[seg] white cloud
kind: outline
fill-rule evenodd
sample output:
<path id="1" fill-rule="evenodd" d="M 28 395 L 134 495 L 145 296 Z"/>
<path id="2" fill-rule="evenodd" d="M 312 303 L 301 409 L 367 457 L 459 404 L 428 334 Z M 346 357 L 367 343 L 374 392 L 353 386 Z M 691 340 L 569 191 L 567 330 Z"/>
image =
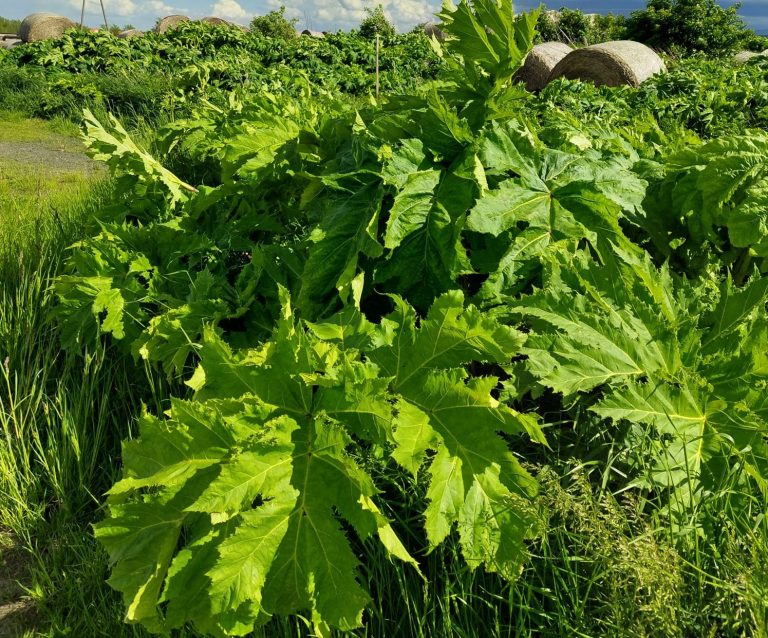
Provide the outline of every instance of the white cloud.
<path id="1" fill-rule="evenodd" d="M 108 17 L 115 15 L 123 17 L 136 14 L 139 8 L 133 0 L 105 0 L 104 7 Z"/>
<path id="2" fill-rule="evenodd" d="M 250 20 L 254 15 L 250 12 L 246 11 L 236 0 L 220 0 L 211 7 L 211 15 L 234 21 Z"/>
<path id="3" fill-rule="evenodd" d="M 142 4 L 144 12 L 159 16 L 165 17 L 165 16 L 173 13 L 178 10 L 162 1 L 163 0 L 150 0 Z"/>
<path id="4" fill-rule="evenodd" d="M 288 16 L 301 18 L 300 26 L 314 28 L 350 29 L 358 26 L 365 16 L 365 7 L 374 8 L 377 4 L 381 4 L 387 17 L 402 31 L 409 29 L 418 23 L 431 20 L 439 7 L 438 3 L 427 0 L 309 0 L 298 7 L 290 7 L 285 11 Z M 267 0 L 268 7 L 276 9 L 283 3 L 279 0 Z"/>
<path id="5" fill-rule="evenodd" d="M 163 17 L 173 13 L 182 12 L 177 8 L 173 7 L 162 0 L 104 0 L 104 9 L 108 19 L 111 23 L 115 17 L 120 18 L 131 16 L 144 16 Z M 98 0 L 86 0 L 85 5 L 86 22 L 94 20 L 101 21 L 101 9 Z M 77 11 L 77 18 L 82 7 L 82 0 L 60 0 L 61 3 Z"/>

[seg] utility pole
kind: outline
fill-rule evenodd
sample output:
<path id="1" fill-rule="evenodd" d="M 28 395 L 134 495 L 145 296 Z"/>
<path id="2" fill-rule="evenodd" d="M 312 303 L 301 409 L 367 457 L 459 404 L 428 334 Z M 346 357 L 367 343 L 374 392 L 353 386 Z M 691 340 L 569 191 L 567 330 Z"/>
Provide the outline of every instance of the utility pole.
<path id="1" fill-rule="evenodd" d="M 103 0 L 99 0 L 102 11 L 102 13 L 104 21 L 104 25 L 105 31 L 109 31 L 109 27 L 106 14 Z"/>
<path id="2" fill-rule="evenodd" d="M 108 32 L 109 27 L 105 10 L 104 2 L 103 0 L 99 0 L 100 5 L 104 22 L 104 27 Z M 83 0 L 82 3 L 81 9 L 80 28 L 82 29 L 84 25 L 84 17 L 86 5 L 87 0 Z"/>

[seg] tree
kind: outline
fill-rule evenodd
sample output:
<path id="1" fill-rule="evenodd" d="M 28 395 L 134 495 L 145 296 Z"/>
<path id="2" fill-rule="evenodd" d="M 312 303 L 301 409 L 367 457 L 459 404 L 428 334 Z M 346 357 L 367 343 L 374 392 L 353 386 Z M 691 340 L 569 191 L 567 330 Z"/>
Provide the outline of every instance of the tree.
<path id="1" fill-rule="evenodd" d="M 624 16 L 609 14 L 605 15 L 585 14 L 580 10 L 574 10 L 563 7 L 558 11 L 548 11 L 545 6 L 541 5 L 536 27 L 537 33 L 537 42 L 560 41 L 575 45 L 587 45 L 625 38 Z"/>
<path id="2" fill-rule="evenodd" d="M 553 13 L 549 11 L 542 5 L 537 20 L 536 29 L 538 42 L 543 42 L 560 41 L 561 35 L 558 29 L 557 23 L 553 16 Z"/>
<path id="3" fill-rule="evenodd" d="M 713 55 L 726 55 L 738 48 L 753 34 L 738 14 L 740 3 L 726 8 L 722 7 L 714 0 L 649 0 L 646 9 L 633 12 L 627 22 L 627 34 L 629 38 L 645 43 L 653 47 L 675 51 L 685 54 L 701 52 Z"/>
<path id="4" fill-rule="evenodd" d="M 21 20 L 7 19 L 9 18 L 0 17 L 0 33 L 18 33 L 21 24 Z"/>
<path id="5" fill-rule="evenodd" d="M 559 11 L 558 28 L 563 35 L 566 41 L 575 45 L 585 45 L 589 44 L 589 35 L 591 24 L 591 19 L 580 10 L 573 10 L 564 7 Z"/>
<path id="6" fill-rule="evenodd" d="M 382 5 L 378 5 L 373 9 L 369 8 L 365 8 L 366 16 L 360 24 L 359 31 L 362 37 L 370 39 L 374 39 L 377 33 L 384 40 L 390 39 L 396 35 L 396 30 L 393 24 L 387 18 L 384 12 Z"/>
<path id="7" fill-rule="evenodd" d="M 609 14 L 596 16 L 591 26 L 590 35 L 590 44 L 609 41 L 626 39 L 626 18 L 622 14 L 617 15 L 609 13 Z"/>
<path id="8" fill-rule="evenodd" d="M 260 33 L 265 36 L 282 39 L 288 39 L 296 37 L 296 25 L 299 20 L 295 18 L 289 19 L 285 17 L 285 6 L 281 6 L 279 10 L 273 10 L 262 16 L 257 16 L 253 18 L 250 24 L 251 30 Z"/>

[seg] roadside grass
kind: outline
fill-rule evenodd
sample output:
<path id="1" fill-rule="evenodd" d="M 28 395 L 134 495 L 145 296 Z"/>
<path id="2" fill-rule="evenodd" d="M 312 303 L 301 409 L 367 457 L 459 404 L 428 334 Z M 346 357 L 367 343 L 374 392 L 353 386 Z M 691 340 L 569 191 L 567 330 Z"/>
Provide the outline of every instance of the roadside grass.
<path id="1" fill-rule="evenodd" d="M 111 361 L 100 351 L 81 358 L 63 353 L 49 316 L 53 301 L 49 283 L 58 270 L 65 248 L 84 233 L 95 212 L 111 194 L 111 184 L 102 177 L 83 174 L 81 170 L 54 170 L 43 161 L 33 165 L 0 158 L 0 536 L 0 564 L 4 564 L 4 599 L 0 599 L 0 636 L 21 634 L 27 624 L 44 623 L 34 595 L 52 565 L 51 556 L 58 548 L 72 545 L 65 532 L 75 527 L 87 546 L 87 522 L 92 516 L 99 496 L 111 478 L 116 446 L 130 420 L 122 412 L 127 404 L 128 378 L 120 363 Z M 78 141 L 63 135 L 67 128 L 7 116 L 0 123 L 4 142 L 40 143 L 42 149 L 81 149 Z M 124 431 L 112 432 L 119 422 Z"/>
<path id="2" fill-rule="evenodd" d="M 8 65 L 0 68 L 0 112 L 21 113 L 26 119 L 35 117 L 69 122 L 76 127 L 85 106 L 101 117 L 109 112 L 115 114 L 130 128 L 136 123 L 149 122 L 153 127 L 176 109 L 175 80 L 171 75 L 148 71 L 138 66 L 126 71 L 101 73 L 87 72 L 73 73 L 52 71 L 39 68 L 23 67 L 19 68 Z"/>
<path id="3" fill-rule="evenodd" d="M 0 161 L 0 169 L 16 181 L 0 179 L 0 420 L 0 636 L 53 637 L 66 636 L 137 638 L 149 635 L 140 628 L 122 623 L 122 601 L 105 583 L 108 574 L 107 557 L 92 537 L 90 525 L 99 518 L 103 495 L 119 473 L 120 440 L 129 436 L 142 401 L 156 412 L 163 409 L 170 389 L 164 380 L 147 375 L 115 351 L 101 347 L 79 355 L 62 352 L 50 314 L 55 302 L 49 286 L 70 244 L 85 235 L 94 215 L 111 197 L 111 183 L 103 177 L 70 177 L 38 167 L 35 172 Z M 708 636 L 768 638 L 768 526 L 764 503 L 757 495 L 745 499 L 725 494 L 711 506 L 728 514 L 707 541 L 695 533 L 682 539 L 652 504 L 629 494 L 617 497 L 595 487 L 601 481 L 556 456 L 531 468 L 541 481 L 542 537 L 530 545 L 531 555 L 516 583 L 465 565 L 455 537 L 427 555 L 419 550 L 427 545 L 416 502 L 425 499 L 424 486 L 397 469 L 378 470 L 377 481 L 384 491 L 382 507 L 420 564 L 423 578 L 411 567 L 390 561 L 376 542 L 357 542 L 356 549 L 363 565 L 359 575 L 373 597 L 364 628 L 351 634 L 363 638 L 483 638 L 599 636 L 633 637 Z M 313 636 L 309 619 L 274 619 L 254 634 L 259 638 Z M 66 124 L 56 131 L 16 118 L 7 129 L 21 142 L 66 132 Z M 181 631 L 178 638 L 195 636 L 193 631 Z"/>
<path id="4" fill-rule="evenodd" d="M 10 254 L 47 245 L 62 233 L 67 234 L 67 228 L 81 212 L 84 200 L 88 199 L 93 175 L 91 170 L 84 172 L 83 168 L 87 165 L 82 155 L 82 144 L 72 136 L 78 131 L 73 124 L 60 120 L 49 122 L 38 120 L 25 120 L 17 113 L 4 113 L 0 119 L 0 130 L 2 134 L 0 141 L 0 250 L 5 258 Z M 67 164 L 68 157 L 78 161 L 71 165 Z M 24 153 L 13 153 L 13 149 L 22 149 Z M 53 156 L 57 162 L 48 161 Z"/>
<path id="5" fill-rule="evenodd" d="M 0 115 L 0 129 L 2 133 L 1 142 L 27 142 L 32 141 L 47 142 L 55 146 L 76 147 L 80 144 L 74 138 L 78 132 L 78 126 L 72 121 L 60 118 L 54 118 L 45 120 L 28 118 L 23 113 L 12 111 L 3 111 Z"/>

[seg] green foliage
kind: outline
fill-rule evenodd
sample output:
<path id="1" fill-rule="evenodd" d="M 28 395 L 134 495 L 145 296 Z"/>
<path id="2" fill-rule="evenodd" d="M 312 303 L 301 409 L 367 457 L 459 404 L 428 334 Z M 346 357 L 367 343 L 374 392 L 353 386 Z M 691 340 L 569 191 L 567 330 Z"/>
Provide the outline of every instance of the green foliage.
<path id="1" fill-rule="evenodd" d="M 564 7 L 555 12 L 546 10 L 542 4 L 536 25 L 537 37 L 537 42 L 559 41 L 574 45 L 589 45 L 612 40 L 619 40 L 625 38 L 624 16 L 609 13 L 604 15 L 588 15 L 577 9 L 571 9 Z"/>
<path id="2" fill-rule="evenodd" d="M 556 80 L 543 89 L 538 100 L 530 104 L 545 128 L 571 130 L 574 134 L 592 126 L 599 128 L 596 137 L 617 133 L 632 138 L 638 135 L 646 139 L 649 148 L 639 145 L 642 152 L 649 151 L 654 158 L 661 153 L 675 152 L 675 145 L 695 144 L 697 136 L 708 138 L 724 135 L 742 135 L 746 129 L 768 127 L 768 68 L 764 63 L 736 66 L 713 60 L 691 58 L 674 65 L 667 73 L 652 77 L 637 89 L 596 87 L 590 83 Z"/>
<path id="3" fill-rule="evenodd" d="M 5 18 L 0 16 L 0 33 L 17 34 L 21 25 L 21 20 L 17 20 Z"/>
<path id="4" fill-rule="evenodd" d="M 2 51 L 0 105 L 41 117 L 66 116 L 76 120 L 84 107 L 94 111 L 111 112 L 134 121 L 147 120 L 159 122 L 187 114 L 201 100 L 213 101 L 225 108 L 229 92 L 239 91 L 247 95 L 260 94 L 264 89 L 297 95 L 308 82 L 332 91 L 356 96 L 372 93 L 375 85 L 375 44 L 356 33 L 336 33 L 323 38 L 289 38 L 266 36 L 257 30 L 247 33 L 236 27 L 189 21 L 164 34 L 148 33 L 140 38 L 119 39 L 108 32 L 71 32 L 56 40 L 47 40 Z M 409 91 L 417 84 L 436 77 L 441 65 L 423 33 L 394 36 L 380 52 L 380 84 L 382 92 Z"/>
<path id="5" fill-rule="evenodd" d="M 667 258 L 673 257 L 677 263 L 684 262 L 689 270 L 704 268 L 711 261 L 713 253 L 731 267 L 735 279 L 741 285 L 756 264 L 762 274 L 768 273 L 768 220 L 763 202 L 766 186 L 765 150 L 768 140 L 765 133 L 756 132 L 749 137 L 723 137 L 702 146 L 673 155 L 667 162 L 665 177 L 649 191 L 646 207 L 649 213 L 648 229 L 656 248 Z"/>
<path id="6" fill-rule="evenodd" d="M 99 214 L 99 229 L 74 247 L 55 286 L 60 334 L 67 351 L 96 343 L 119 349 L 189 388 L 141 417 L 139 437 L 124 442 L 122 479 L 113 486 L 97 535 L 112 559 L 112 584 L 125 599 L 127 619 L 166 633 L 191 624 L 203 633 L 242 635 L 278 616 L 304 614 L 318 635 L 359 627 L 378 589 L 370 556 L 393 559 L 402 582 L 415 582 L 436 554 L 457 547 L 450 563 L 517 591 L 520 571 L 536 580 L 513 606 L 538 614 L 536 628 L 587 628 L 594 633 L 622 626 L 622 604 L 604 599 L 626 588 L 605 586 L 604 547 L 625 547 L 626 530 L 584 526 L 610 542 L 584 552 L 594 571 L 574 573 L 570 531 L 560 541 L 552 529 L 536 560 L 528 562 L 527 546 L 543 541 L 540 491 L 522 461 L 556 464 L 564 483 L 583 472 L 599 491 L 632 494 L 641 518 L 666 529 L 646 535 L 645 556 L 698 556 L 724 533 L 744 539 L 762 524 L 755 513 L 766 498 L 767 281 L 764 275 L 763 135 L 749 133 L 703 143 L 696 133 L 711 135 L 762 117 L 764 74 L 758 63 L 741 70 L 707 68 L 686 78 L 686 66 L 639 89 L 604 89 L 561 81 L 534 98 L 512 82 L 532 43 L 537 14 L 515 16 L 509 3 L 481 0 L 442 7 L 443 42 L 431 43 L 442 67 L 439 80 L 371 104 L 351 104 L 313 86 L 226 96 L 226 103 L 203 102 L 160 132 L 158 148 L 183 158 L 176 173 L 141 146 L 116 122 L 85 115 L 89 151 L 111 165 L 121 197 Z M 659 599 L 648 595 L 640 605 L 656 619 L 632 627 L 677 626 Z M 654 580 L 639 570 L 633 577 L 644 592 L 653 584 L 679 598 L 683 577 Z M 723 605 L 679 626 L 692 633 L 712 631 Z M 549 595 L 566 597 L 575 591 L 568 613 L 550 615 Z M 561 572 L 547 550 L 563 551 Z M 757 627 L 757 621 L 737 621 L 733 627 Z M 584 620 L 598 606 L 597 621 Z"/>
<path id="7" fill-rule="evenodd" d="M 297 37 L 296 30 L 297 18 L 289 19 L 285 17 L 285 6 L 281 6 L 279 10 L 273 10 L 262 16 L 257 16 L 252 19 L 250 25 L 251 30 L 267 37 L 285 40 Z"/>
<path id="8" fill-rule="evenodd" d="M 726 55 L 740 47 L 742 42 L 753 34 L 747 30 L 745 23 L 738 14 L 738 5 L 722 7 L 714 0 L 649 0 L 646 8 L 632 13 L 626 24 L 628 37 L 656 48 L 688 54 L 699 52 L 715 55 Z"/>
<path id="9" fill-rule="evenodd" d="M 466 561 L 512 577 L 524 558 L 523 541 L 536 531 L 536 514 L 529 501 L 536 491 L 535 483 L 495 433 L 540 435 L 535 421 L 498 404 L 489 393 L 498 381 L 492 378 L 469 380 L 461 366 L 472 361 L 505 362 L 523 342 L 522 336 L 485 318 L 455 294 L 440 298 L 417 329 L 415 312 L 396 298 L 396 310 L 375 327 L 353 308 L 306 329 L 296 324 L 286 297 L 274 335 L 259 348 L 233 352 L 210 330 L 204 335 L 198 368 L 189 382 L 196 394 L 193 402 L 174 401 L 167 420 L 144 416 L 139 439 L 124 446 L 124 478 L 111 489 L 109 518 L 97 526 L 96 535 L 111 553 L 114 566 L 110 583 L 124 593 L 128 620 L 163 631 L 192 622 L 205 633 L 245 634 L 271 613 L 288 614 L 310 609 L 314 626 L 350 629 L 359 626 L 369 597 L 354 578 L 358 563 L 336 518 L 340 516 L 361 539 L 374 534 L 392 556 L 417 566 L 376 504 L 377 487 L 355 459 L 371 446 L 395 444 L 390 456 L 415 475 L 429 450 L 437 451 L 429 466 L 428 506 L 423 514 L 430 546 L 439 545 L 457 524 Z M 159 602 L 167 603 L 164 617 L 158 617 Z M 191 602 L 189 591 L 201 593 Z"/>
<path id="10" fill-rule="evenodd" d="M 397 34 L 394 26 L 385 15 L 383 7 L 379 4 L 374 8 L 366 7 L 364 10 L 366 15 L 359 27 L 360 36 L 370 40 L 375 40 L 377 35 L 385 41 L 389 40 Z"/>
<path id="11" fill-rule="evenodd" d="M 541 291 L 512 305 L 513 311 L 521 313 L 532 332 L 526 343 L 527 360 L 522 366 L 535 380 L 535 385 L 561 393 L 574 410 L 588 409 L 604 419 L 632 424 L 623 443 L 628 464 L 633 467 L 636 485 L 668 493 L 669 507 L 678 522 L 687 524 L 703 501 L 731 486 L 734 471 L 740 481 L 754 480 L 763 494 L 768 488 L 768 450 L 761 394 L 767 379 L 766 359 L 768 280 L 759 279 L 738 290 L 726 278 L 719 291 L 707 280 L 695 287 L 663 270 L 657 271 L 649 261 L 620 252 L 599 265 L 582 252 L 553 254 Z"/>

